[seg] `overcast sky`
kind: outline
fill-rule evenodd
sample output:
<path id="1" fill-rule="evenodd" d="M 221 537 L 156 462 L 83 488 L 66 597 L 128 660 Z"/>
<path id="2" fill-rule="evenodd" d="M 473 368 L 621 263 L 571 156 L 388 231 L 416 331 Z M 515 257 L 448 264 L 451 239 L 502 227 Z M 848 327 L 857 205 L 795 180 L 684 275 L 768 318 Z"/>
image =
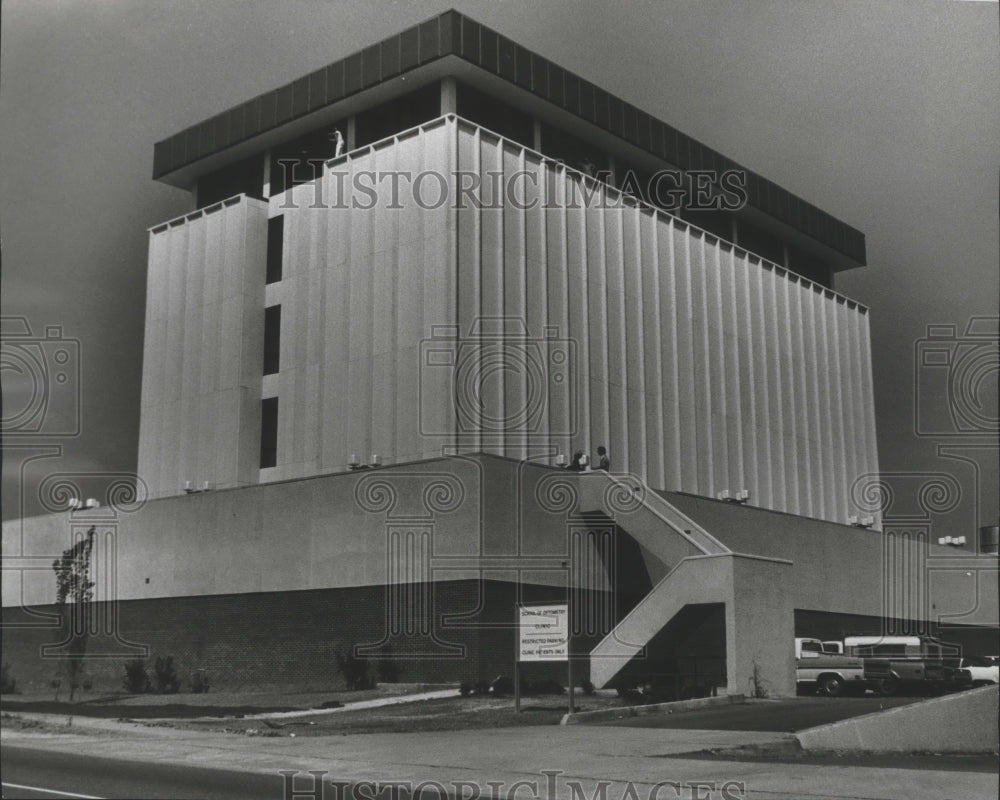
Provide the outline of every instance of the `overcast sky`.
<path id="1" fill-rule="evenodd" d="M 151 181 L 153 142 L 452 6 L 650 112 L 866 233 L 869 267 L 837 276 L 836 289 L 870 306 L 881 467 L 899 487 L 936 472 L 954 474 L 965 492 L 956 512 L 936 521 L 935 533 L 973 534 L 976 525 L 997 521 L 997 450 L 967 447 L 956 454 L 974 462 L 942 458 L 936 449 L 952 439 L 915 435 L 914 399 L 932 404 L 930 427 L 942 430 L 952 425 L 943 401 L 948 387 L 927 369 L 916 379 L 914 349 L 930 324 L 956 326 L 960 336 L 973 316 L 998 317 L 998 171 L 1000 167 L 1000 41 L 997 3 L 944 1 L 658 2 L 479 0 L 444 2 L 335 2 L 325 0 L 3 0 L 0 48 L 0 217 L 3 251 L 2 314 L 26 318 L 36 336 L 53 324 L 80 343 L 81 433 L 49 441 L 62 455 L 29 462 L 41 449 L 13 449 L 8 437 L 3 468 L 3 517 L 18 516 L 22 471 L 27 477 L 26 513 L 38 513 L 34 484 L 53 472 L 134 472 L 136 462 L 148 227 L 192 208 L 188 193 Z M 979 411 L 996 417 L 996 368 L 979 373 Z M 26 404 L 26 384 L 4 371 L 5 417 Z M 72 416 L 72 397 L 60 386 L 51 407 Z"/>

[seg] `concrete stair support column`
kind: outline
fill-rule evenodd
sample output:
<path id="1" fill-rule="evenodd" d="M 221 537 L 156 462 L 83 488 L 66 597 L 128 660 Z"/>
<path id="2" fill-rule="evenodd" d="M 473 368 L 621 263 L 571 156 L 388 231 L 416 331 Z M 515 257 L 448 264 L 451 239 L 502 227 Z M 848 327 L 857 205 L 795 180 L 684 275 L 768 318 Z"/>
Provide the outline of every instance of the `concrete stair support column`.
<path id="1" fill-rule="evenodd" d="M 794 609 L 790 587 L 792 575 L 792 561 L 734 554 L 728 560 L 730 568 L 729 593 L 726 606 L 727 694 L 776 697 L 796 695 L 794 649 Z"/>
<path id="2" fill-rule="evenodd" d="M 599 687 L 608 687 L 633 658 L 641 657 L 647 644 L 686 606 L 694 604 L 724 603 L 726 608 L 727 694 L 790 696 L 795 693 L 794 652 L 794 611 L 787 585 L 790 575 L 791 562 L 729 553 L 690 557 L 681 561 L 591 652 L 591 681 Z"/>

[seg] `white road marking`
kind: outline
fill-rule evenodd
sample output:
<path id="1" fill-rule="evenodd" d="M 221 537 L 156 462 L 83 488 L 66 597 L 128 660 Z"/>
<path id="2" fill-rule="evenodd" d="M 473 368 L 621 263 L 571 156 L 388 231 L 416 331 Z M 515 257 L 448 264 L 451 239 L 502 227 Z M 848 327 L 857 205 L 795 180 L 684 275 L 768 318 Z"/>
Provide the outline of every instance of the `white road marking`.
<path id="1" fill-rule="evenodd" d="M 48 793 L 70 798 L 78 798 L 81 800 L 105 800 L 99 797 L 77 793 L 72 793 L 41 787 L 22 785 L 6 782 L 2 782 L 2 786 L 8 788 L 25 790 Z"/>

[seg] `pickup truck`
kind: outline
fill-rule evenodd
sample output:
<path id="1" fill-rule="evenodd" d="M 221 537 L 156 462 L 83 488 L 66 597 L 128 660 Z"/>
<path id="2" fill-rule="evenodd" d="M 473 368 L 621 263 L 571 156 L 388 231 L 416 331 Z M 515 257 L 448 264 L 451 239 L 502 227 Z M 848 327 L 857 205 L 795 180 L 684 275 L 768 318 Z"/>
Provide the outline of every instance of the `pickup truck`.
<path id="1" fill-rule="evenodd" d="M 838 696 L 849 693 L 862 694 L 866 687 L 863 658 L 840 654 L 840 642 L 823 642 L 817 639 L 807 638 L 795 638 L 795 644 L 797 689 L 800 694 L 815 691 L 827 696 Z"/>

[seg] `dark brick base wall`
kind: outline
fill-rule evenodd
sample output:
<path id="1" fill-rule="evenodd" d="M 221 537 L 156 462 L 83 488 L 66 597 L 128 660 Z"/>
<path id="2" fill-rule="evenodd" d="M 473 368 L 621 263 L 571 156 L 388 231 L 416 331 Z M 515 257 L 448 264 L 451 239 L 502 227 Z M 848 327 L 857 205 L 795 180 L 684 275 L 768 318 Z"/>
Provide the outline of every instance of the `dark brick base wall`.
<path id="1" fill-rule="evenodd" d="M 402 587 L 391 597 L 383 585 L 323 590 L 149 599 L 94 605 L 95 620 L 100 626 L 113 613 L 114 621 L 106 627 L 119 635 L 91 635 L 85 672 L 96 691 L 121 690 L 125 660 L 145 655 L 150 676 L 156 656 L 172 656 L 184 692 L 194 670 L 205 670 L 213 690 L 244 687 L 332 690 L 343 686 L 335 655 L 355 649 L 372 658 L 375 671 L 381 662 L 390 662 L 398 669 L 398 681 L 435 683 L 468 680 L 490 680 L 500 674 L 511 675 L 515 649 L 515 602 L 566 602 L 566 589 L 528 585 L 520 587 L 510 582 L 469 580 Z M 66 635 L 23 608 L 3 609 L 3 658 L 21 689 L 46 689 L 66 665 L 58 650 L 43 655 L 43 648 L 56 644 Z M 565 663 L 528 666 L 527 678 L 565 677 Z M 573 651 L 586 654 L 607 630 L 573 639 Z M 417 612 L 393 620 L 387 608 L 413 608 Z M 573 595 L 574 607 L 596 601 L 582 593 Z M 634 603 L 620 602 L 613 623 Z M 587 678 L 587 667 L 581 663 L 574 682 Z M 32 610 L 53 615 L 52 606 Z"/>

